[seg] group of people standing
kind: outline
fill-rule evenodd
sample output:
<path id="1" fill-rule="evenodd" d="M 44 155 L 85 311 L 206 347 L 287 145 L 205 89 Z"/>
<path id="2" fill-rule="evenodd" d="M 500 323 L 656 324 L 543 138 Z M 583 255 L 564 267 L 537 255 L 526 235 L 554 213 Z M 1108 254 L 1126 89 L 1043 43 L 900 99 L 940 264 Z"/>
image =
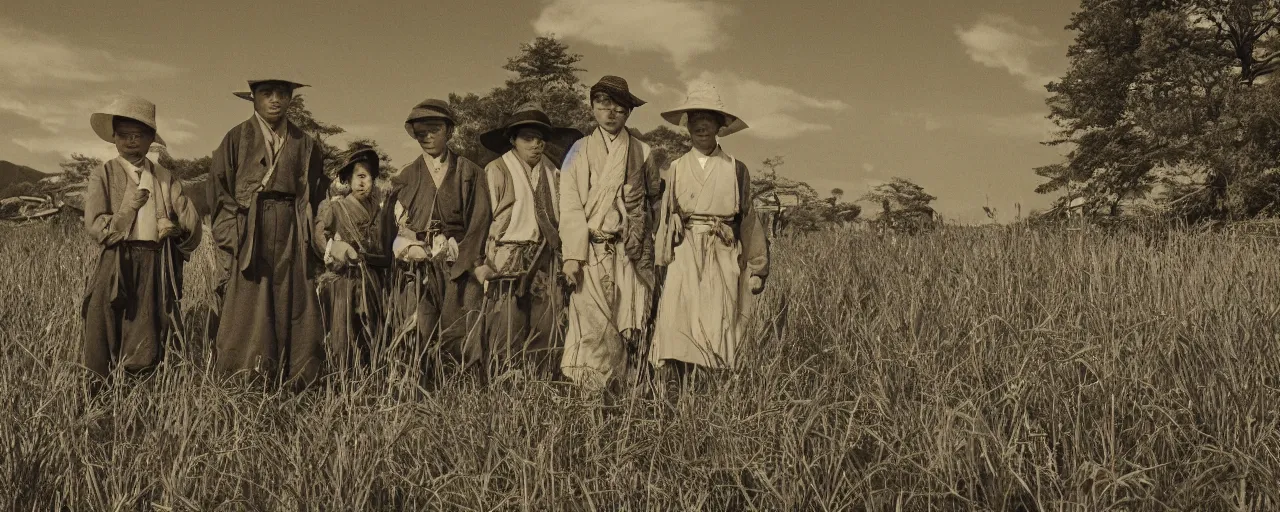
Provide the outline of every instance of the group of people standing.
<path id="1" fill-rule="evenodd" d="M 645 105 L 619 76 L 605 76 L 589 89 L 596 127 L 588 133 L 555 125 L 537 104 L 526 104 L 478 139 L 499 157 L 483 168 L 448 149 L 458 121 L 448 102 L 431 98 L 412 107 L 403 127 L 422 149 L 421 156 L 392 176 L 386 194 L 376 194 L 374 183 L 387 172 L 373 148 L 353 150 L 333 177 L 325 175 L 321 143 L 287 119 L 295 89 L 308 86 L 286 78 L 250 79 L 248 91 L 234 93 L 254 105 L 253 116 L 228 132 L 212 156 L 208 187 L 211 237 L 224 262 L 219 322 L 213 353 L 218 370 L 264 377 L 275 384 L 305 387 L 321 376 L 327 364 L 337 371 L 360 371 L 377 351 L 398 350 L 430 375 L 451 369 L 531 367 L 597 391 L 623 381 L 630 368 L 670 368 L 678 375 L 699 368 L 734 368 L 752 298 L 763 289 L 769 266 L 768 240 L 752 208 L 748 168 L 721 149 L 719 139 L 748 127 L 725 107 L 711 84 L 693 85 L 684 105 L 661 114 L 666 121 L 689 129 L 692 150 L 665 164 L 626 122 L 633 110 Z M 92 372 L 107 378 L 117 366 L 128 372 L 146 371 L 162 361 L 166 333 L 178 312 L 183 264 L 201 242 L 201 221 L 177 178 L 146 156 L 151 143 L 160 142 L 153 103 L 125 96 L 90 118 L 95 133 L 116 145 L 120 156 L 93 170 L 86 195 L 85 226 L 103 249 L 84 296 L 84 361 Z M 561 169 L 546 152 L 549 144 L 567 148 Z"/>

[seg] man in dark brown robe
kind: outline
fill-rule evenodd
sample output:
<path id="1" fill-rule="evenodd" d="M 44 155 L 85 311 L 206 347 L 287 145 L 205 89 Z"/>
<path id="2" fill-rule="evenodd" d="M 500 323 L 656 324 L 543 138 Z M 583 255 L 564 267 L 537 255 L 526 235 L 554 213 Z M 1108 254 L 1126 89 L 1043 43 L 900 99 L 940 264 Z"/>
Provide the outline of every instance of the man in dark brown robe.
<path id="1" fill-rule="evenodd" d="M 295 89 L 304 85 L 285 79 L 249 80 L 250 92 L 236 95 L 254 102 L 254 116 L 230 130 L 212 156 L 209 187 L 212 233 L 217 247 L 227 255 L 226 286 L 215 349 L 216 367 L 224 371 L 266 377 L 269 385 L 287 384 L 298 389 L 314 382 L 322 366 L 324 332 L 314 278 L 322 271 L 321 248 L 313 238 L 314 214 L 330 183 L 324 174 L 321 143 L 287 120 L 286 113 Z"/>
<path id="2" fill-rule="evenodd" d="M 397 339 L 408 337 L 413 351 L 428 368 L 434 362 L 456 363 L 465 367 L 478 361 L 482 353 L 481 338 L 477 330 L 483 292 L 472 271 L 483 263 L 486 238 L 490 222 L 490 212 L 484 170 L 469 160 L 450 151 L 446 145 L 454 132 L 455 114 L 445 101 L 430 98 L 412 108 L 404 128 L 421 146 L 424 153 L 391 179 L 391 191 L 384 207 L 384 215 L 391 215 L 399 230 L 390 250 L 396 261 L 393 284 L 398 293 L 393 321 L 400 326 Z"/>

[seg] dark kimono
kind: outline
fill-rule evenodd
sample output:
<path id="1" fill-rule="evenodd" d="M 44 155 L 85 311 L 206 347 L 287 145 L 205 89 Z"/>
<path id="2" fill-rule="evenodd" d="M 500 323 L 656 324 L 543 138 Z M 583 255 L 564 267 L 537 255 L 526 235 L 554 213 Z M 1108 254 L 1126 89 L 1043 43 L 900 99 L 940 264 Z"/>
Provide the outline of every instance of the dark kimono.
<path id="1" fill-rule="evenodd" d="M 396 327 L 396 338 L 412 337 L 411 349 L 425 362 L 444 360 L 469 365 L 478 361 L 483 351 L 476 325 L 479 319 L 483 292 L 480 284 L 473 276 L 473 270 L 483 262 L 485 241 L 490 222 L 489 205 L 483 170 L 471 161 L 450 153 L 447 157 L 445 174 L 438 189 L 422 155 L 391 179 L 391 191 L 383 207 L 384 222 L 397 226 L 399 238 L 430 245 L 437 234 L 456 241 L 458 253 L 453 263 L 431 261 L 409 263 L 399 259 L 393 264 L 391 285 L 396 295 L 391 320 Z"/>
<path id="2" fill-rule="evenodd" d="M 395 229 L 385 229 L 379 218 L 379 205 L 372 200 L 360 201 L 350 194 L 326 202 L 318 214 L 315 237 L 324 244 L 337 239 L 353 246 L 361 259 L 325 273 L 320 279 L 320 292 L 323 299 L 329 333 L 327 347 L 328 360 L 339 370 L 347 370 L 359 365 L 365 366 L 369 364 L 372 349 L 370 342 L 386 338 L 378 336 L 384 323 L 384 283 L 391 260 L 387 252 L 395 233 Z"/>
<path id="3" fill-rule="evenodd" d="M 486 170 L 493 215 L 485 263 L 497 276 L 488 282 L 486 295 L 485 338 L 493 370 L 500 371 L 506 367 L 530 364 L 540 373 L 554 373 L 558 368 L 564 332 L 566 291 L 561 282 L 561 244 L 558 229 L 557 185 L 558 171 L 550 159 L 544 159 L 537 172 L 541 174 L 536 185 L 532 185 L 522 164 L 510 153 L 487 164 Z M 537 226 L 536 235 L 513 235 L 508 228 L 520 225 L 528 234 L 530 224 Z M 512 172 L 512 163 L 519 167 Z"/>
<path id="4" fill-rule="evenodd" d="M 290 122 L 269 181 L 262 183 L 270 168 L 269 148 L 255 118 L 249 120 L 231 129 L 213 154 L 210 174 L 211 223 L 215 244 L 226 256 L 226 285 L 215 348 L 216 367 L 228 373 L 248 372 L 302 388 L 314 381 L 322 365 L 324 333 L 315 279 L 322 271 L 322 250 L 313 236 L 315 211 L 330 183 L 323 171 L 322 149 L 318 141 Z"/>
<path id="5" fill-rule="evenodd" d="M 164 167 L 152 163 L 154 186 L 151 196 L 157 218 L 166 218 L 182 229 L 182 235 L 157 241 L 128 240 L 139 212 L 121 206 L 137 192 L 138 184 L 126 175 L 126 166 L 116 158 L 90 172 L 85 195 L 84 223 L 86 230 L 101 247 L 96 266 L 88 281 L 80 314 L 84 321 L 83 354 L 85 367 L 104 378 L 118 365 L 131 372 L 146 370 L 158 364 L 164 356 L 165 339 L 179 319 L 183 264 L 199 245 L 201 238 L 200 216 L 184 194 L 181 183 Z"/>

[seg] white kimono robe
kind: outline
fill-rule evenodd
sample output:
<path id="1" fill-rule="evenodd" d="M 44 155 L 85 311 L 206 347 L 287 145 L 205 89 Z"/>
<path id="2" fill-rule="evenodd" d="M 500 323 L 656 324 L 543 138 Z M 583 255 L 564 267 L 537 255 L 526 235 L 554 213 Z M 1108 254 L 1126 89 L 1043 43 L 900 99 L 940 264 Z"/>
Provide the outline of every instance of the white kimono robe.
<path id="1" fill-rule="evenodd" d="M 751 276 L 766 278 L 768 263 L 767 240 L 749 202 L 749 176 L 744 167 L 718 148 L 709 158 L 694 150 L 674 161 L 667 177 L 669 187 L 664 196 L 665 222 L 659 234 L 659 264 L 666 264 L 668 269 L 659 303 L 649 361 L 660 366 L 663 360 L 675 360 L 711 368 L 731 368 L 735 366 L 750 312 L 751 291 L 746 284 Z M 672 248 L 668 242 L 679 239 L 679 243 Z M 685 217 L 675 213 L 676 203 Z"/>
<path id="2" fill-rule="evenodd" d="M 568 309 L 569 320 L 561 363 L 561 372 L 571 380 L 589 389 L 600 389 L 625 372 L 627 354 L 622 334 L 629 330 L 642 331 L 647 319 L 650 291 L 642 282 L 626 253 L 624 239 L 628 218 L 623 200 L 631 142 L 629 130 L 624 130 L 611 142 L 600 129 L 590 135 L 574 144 L 565 159 L 560 182 L 560 231 L 564 244 L 564 260 L 582 260 L 583 282 L 573 290 Z M 592 242 L 592 235 L 605 235 L 617 237 L 613 242 Z M 641 144 L 644 160 L 648 160 L 649 146 Z"/>

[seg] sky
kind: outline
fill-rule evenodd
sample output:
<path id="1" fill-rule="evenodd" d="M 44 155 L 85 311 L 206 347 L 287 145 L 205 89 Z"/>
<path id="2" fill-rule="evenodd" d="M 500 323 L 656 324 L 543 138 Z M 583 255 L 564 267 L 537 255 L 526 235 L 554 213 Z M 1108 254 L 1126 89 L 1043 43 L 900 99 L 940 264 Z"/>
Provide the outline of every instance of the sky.
<path id="1" fill-rule="evenodd" d="M 691 81 L 712 81 L 728 107 L 751 127 L 721 140 L 722 147 L 758 173 L 765 157 L 784 156 L 778 175 L 806 181 L 824 196 L 840 187 L 847 201 L 896 176 L 910 179 L 938 198 L 934 205 L 947 220 L 964 223 L 987 222 L 982 206 L 994 207 L 1000 220 L 1011 220 L 1019 203 L 1024 214 L 1047 206 L 1053 197 L 1036 194 L 1033 168 L 1062 160 L 1062 148 L 1040 144 L 1051 136 L 1044 85 L 1066 70 L 1065 52 L 1074 35 L 1064 29 L 1078 4 L 1070 0 L 865 1 L 861 0 L 736 0 L 570 0 L 435 2 L 242 1 L 196 2 L 54 0 L 50 2 L 18 2 L 0 11 L 0 158 L 52 173 L 71 151 L 110 158 L 114 148 L 94 136 L 87 119 L 118 93 L 138 94 L 157 104 L 159 129 L 176 157 L 209 155 L 228 129 L 252 115 L 252 104 L 232 96 L 249 78 L 284 75 L 313 86 L 300 90 L 316 118 L 347 128 L 346 138 L 371 137 L 390 153 L 395 165 L 407 164 L 421 152 L 401 127 L 408 110 L 422 99 L 470 92 L 484 94 L 510 75 L 500 66 L 538 35 L 556 35 L 582 56 L 580 78 L 589 85 L 605 74 L 622 75 L 648 104 L 635 110 L 629 124 L 644 132 L 664 122 L 658 113 L 679 106 Z"/>

